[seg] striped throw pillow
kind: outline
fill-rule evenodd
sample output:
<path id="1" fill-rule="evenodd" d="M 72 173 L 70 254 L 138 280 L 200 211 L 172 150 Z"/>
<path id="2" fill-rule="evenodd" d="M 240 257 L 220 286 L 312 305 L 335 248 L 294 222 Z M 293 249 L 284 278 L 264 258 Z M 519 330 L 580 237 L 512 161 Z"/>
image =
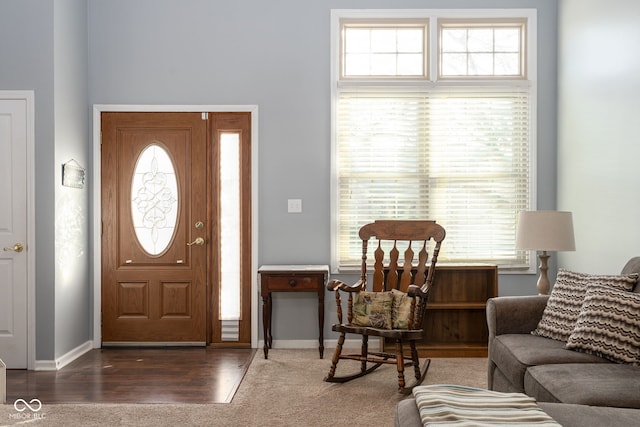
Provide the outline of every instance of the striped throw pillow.
<path id="1" fill-rule="evenodd" d="M 593 285 L 600 285 L 625 291 L 629 291 L 633 289 L 638 277 L 636 273 L 625 275 L 592 275 L 574 272 L 563 269 L 559 269 L 556 281 L 540 321 L 532 334 L 543 337 L 566 342 L 573 331 L 582 306 L 587 289 Z"/>
<path id="2" fill-rule="evenodd" d="M 567 342 L 566 348 L 600 356 L 615 362 L 636 365 L 640 365 L 640 293 L 627 292 L 600 286 L 593 286 L 588 290 L 574 329 Z"/>

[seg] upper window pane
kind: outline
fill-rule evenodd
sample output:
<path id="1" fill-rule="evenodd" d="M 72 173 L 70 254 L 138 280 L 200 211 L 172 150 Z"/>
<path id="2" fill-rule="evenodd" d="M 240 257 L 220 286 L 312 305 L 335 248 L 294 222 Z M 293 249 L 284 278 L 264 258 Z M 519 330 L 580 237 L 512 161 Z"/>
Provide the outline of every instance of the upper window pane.
<path id="1" fill-rule="evenodd" d="M 426 43 L 426 25 L 420 24 L 390 26 L 386 25 L 365 25 L 350 23 L 345 23 L 342 28 L 342 77 L 376 77 L 380 78 L 399 77 L 426 77 L 425 61 Z"/>
<path id="2" fill-rule="evenodd" d="M 524 52 L 523 36 L 524 32 L 524 24 L 519 22 L 492 24 L 465 22 L 445 22 L 440 24 L 440 50 L 439 55 L 440 77 L 445 78 L 468 77 L 514 77 L 521 78 L 525 77 L 523 64 Z"/>

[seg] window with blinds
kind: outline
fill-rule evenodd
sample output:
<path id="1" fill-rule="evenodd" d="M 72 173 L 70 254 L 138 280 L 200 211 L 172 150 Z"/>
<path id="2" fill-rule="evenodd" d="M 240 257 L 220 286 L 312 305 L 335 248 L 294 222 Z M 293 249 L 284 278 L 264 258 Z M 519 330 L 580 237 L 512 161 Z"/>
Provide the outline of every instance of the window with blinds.
<path id="1" fill-rule="evenodd" d="M 456 79 L 445 80 L 440 73 L 423 73 L 424 80 L 410 84 L 402 75 L 395 83 L 387 67 L 378 81 L 371 81 L 371 67 L 367 68 L 367 79 L 355 83 L 353 76 L 336 73 L 334 99 L 332 212 L 334 227 L 332 262 L 337 271 L 360 267 L 361 243 L 357 233 L 361 226 L 378 219 L 435 219 L 447 229 L 447 238 L 439 259 L 451 262 L 481 262 L 497 264 L 504 268 L 529 267 L 528 252 L 515 250 L 515 232 L 518 211 L 531 209 L 534 177 L 534 98 L 533 81 L 521 78 L 527 73 L 519 73 L 517 78 L 499 75 L 502 68 L 513 74 L 513 67 L 492 67 L 491 79 L 479 80 L 476 73 L 466 81 L 457 72 Z M 506 32 L 504 19 L 496 19 L 498 31 L 491 31 L 490 20 L 482 19 L 482 31 L 477 31 L 478 24 L 470 18 L 467 26 L 474 31 L 464 31 L 464 20 L 455 20 L 460 50 L 479 50 L 478 46 L 510 46 L 509 54 L 525 55 L 524 34 L 514 34 L 512 30 L 526 31 L 526 20 L 520 18 Z M 424 43 L 428 68 L 437 68 L 438 48 L 434 48 L 431 59 Z M 348 65 L 344 47 L 338 59 L 344 70 L 364 68 Z M 359 56 L 366 57 L 366 43 L 359 43 Z M 349 34 L 345 27 L 352 21 L 344 20 L 340 25 L 342 35 Z M 359 30 L 373 28 L 374 20 L 369 27 L 359 19 Z M 510 57 L 512 63 L 522 64 L 532 62 Z M 437 19 L 432 17 L 429 27 L 438 28 Z M 496 34 L 505 34 L 509 40 L 496 40 Z M 407 23 L 399 19 L 397 28 L 407 28 Z M 385 21 L 385 32 L 391 34 L 389 21 Z M 491 39 L 471 40 L 476 35 Z M 467 53 L 465 64 L 474 62 Z M 441 76 L 433 80 L 428 79 L 428 74 Z M 438 40 L 430 46 L 443 46 Z"/>

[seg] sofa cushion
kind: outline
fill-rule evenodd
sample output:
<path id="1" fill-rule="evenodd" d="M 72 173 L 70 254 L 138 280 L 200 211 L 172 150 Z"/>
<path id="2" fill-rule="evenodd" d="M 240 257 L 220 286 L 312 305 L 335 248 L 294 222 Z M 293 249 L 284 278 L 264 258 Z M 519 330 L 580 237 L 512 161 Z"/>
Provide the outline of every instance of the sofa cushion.
<path id="1" fill-rule="evenodd" d="M 525 374 L 524 385 L 526 394 L 541 402 L 557 402 L 601 406 L 640 408 L 640 367 L 629 365 L 610 363 L 570 363 L 566 364 L 559 364 L 541 365 L 528 368 Z"/>
<path id="2" fill-rule="evenodd" d="M 593 286 L 588 290 L 579 316 L 574 329 L 567 342 L 566 348 L 585 352 L 606 358 L 615 362 L 640 365 L 640 294 L 618 290 L 600 286 Z"/>
<path id="3" fill-rule="evenodd" d="M 512 383 L 520 391 L 524 391 L 524 376 L 528 367 L 544 364 L 563 363 L 610 363 L 605 359 L 592 355 L 565 349 L 564 342 L 527 334 L 508 334 L 497 336 L 493 342 L 491 353 L 491 358 L 498 368 Z"/>
<path id="4" fill-rule="evenodd" d="M 640 416 L 640 410 L 627 408 L 600 407 L 592 406 L 570 404 L 550 403 L 539 402 L 540 409 L 542 409 L 559 423 L 566 427 L 601 427 L 605 426 L 626 427 L 637 427 Z"/>
<path id="5" fill-rule="evenodd" d="M 574 329 L 587 289 L 591 285 L 601 285 L 628 291 L 632 290 L 638 278 L 638 274 L 618 275 L 592 275 L 574 272 L 563 269 L 559 269 L 556 281 L 540 321 L 532 334 L 539 336 L 566 342 Z"/>

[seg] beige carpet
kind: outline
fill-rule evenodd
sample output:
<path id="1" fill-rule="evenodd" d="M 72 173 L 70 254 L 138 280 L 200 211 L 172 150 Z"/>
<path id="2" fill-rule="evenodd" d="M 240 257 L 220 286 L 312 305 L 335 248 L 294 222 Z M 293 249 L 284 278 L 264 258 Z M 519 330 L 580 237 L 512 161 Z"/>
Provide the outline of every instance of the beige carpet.
<path id="1" fill-rule="evenodd" d="M 123 405 L 99 404 L 52 405 L 42 402 L 42 408 L 34 413 L 23 405 L 18 405 L 24 412 L 17 412 L 12 401 L 0 408 L 0 425 L 52 426 L 143 426 L 348 426 L 392 426 L 396 402 L 406 397 L 397 393 L 397 374 L 394 366 L 383 366 L 368 376 L 343 384 L 330 384 L 322 381 L 329 367 L 331 350 L 323 360 L 317 358 L 317 350 L 273 350 L 269 351 L 269 359 L 264 361 L 261 351 L 257 353 L 232 403 L 226 404 L 179 405 L 127 404 Z M 486 358 L 441 359 L 437 358 L 432 360 L 425 384 L 447 383 L 486 387 Z M 347 365 L 357 370 L 357 362 L 341 361 L 338 367 L 340 374 Z M 27 402 L 34 397 L 24 397 Z"/>

